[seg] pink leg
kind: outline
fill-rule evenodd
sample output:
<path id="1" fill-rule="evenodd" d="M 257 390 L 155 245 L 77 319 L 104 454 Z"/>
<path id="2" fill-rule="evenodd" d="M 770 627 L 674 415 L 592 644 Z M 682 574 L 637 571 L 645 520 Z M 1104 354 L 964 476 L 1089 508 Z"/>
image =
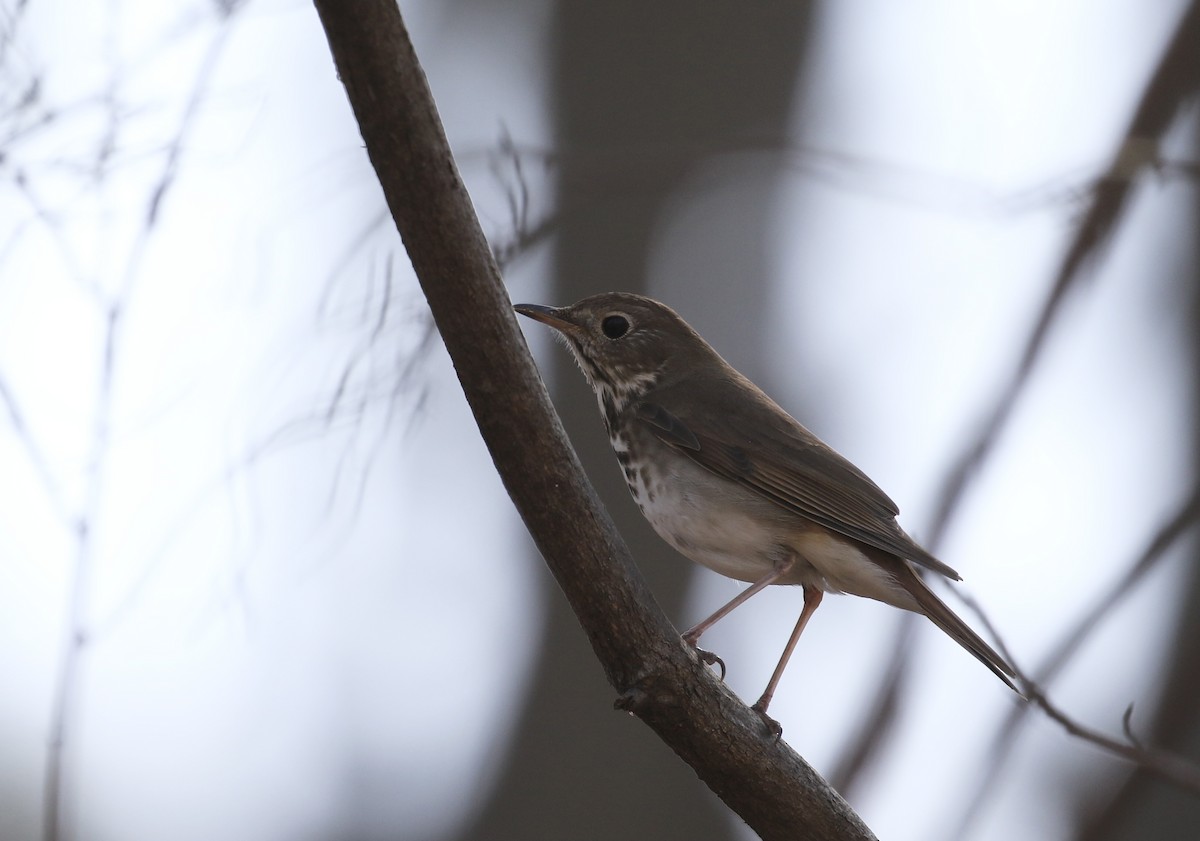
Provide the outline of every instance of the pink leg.
<path id="1" fill-rule="evenodd" d="M 682 635 L 682 640 L 696 650 L 702 661 L 708 665 L 719 665 L 721 669 L 721 679 L 725 677 L 725 667 L 723 662 L 717 655 L 699 648 L 698 641 L 702 634 L 754 595 L 778 580 L 792 569 L 795 564 L 795 558 L 790 556 L 786 561 L 776 566 L 770 573 L 741 592 L 733 599 Z"/>
<path id="2" fill-rule="evenodd" d="M 804 590 L 804 605 L 801 614 L 765 690 L 759 700 L 753 705 L 753 709 L 766 721 L 774 724 L 766 715 L 766 711 L 789 660 L 808 621 L 819 605 L 823 596 L 823 590 L 805 585 Z"/>
<path id="3" fill-rule="evenodd" d="M 744 590 L 710 616 L 699 623 L 682 635 L 683 640 L 694 648 L 702 634 L 750 598 L 776 581 L 792 569 L 795 563 L 795 559 L 789 557 L 787 561 L 777 566 L 767 575 Z"/>

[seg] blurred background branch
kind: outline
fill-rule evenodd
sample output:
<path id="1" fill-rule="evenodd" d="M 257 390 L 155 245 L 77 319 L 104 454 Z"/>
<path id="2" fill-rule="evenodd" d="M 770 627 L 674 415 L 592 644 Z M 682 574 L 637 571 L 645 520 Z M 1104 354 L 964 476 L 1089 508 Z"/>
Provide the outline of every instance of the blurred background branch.
<path id="1" fill-rule="evenodd" d="M 1108 167 L 1090 188 L 1090 200 L 1069 242 L 1045 300 L 1020 351 L 1008 383 L 998 389 L 977 428 L 949 468 L 941 486 L 926 543 L 937 552 L 974 479 L 979 475 L 1021 402 L 1072 289 L 1086 279 L 1088 270 L 1109 244 L 1129 203 L 1137 178 L 1160 168 L 1160 148 L 1178 113 L 1194 98 L 1200 81 L 1200 3 L 1190 3 L 1142 95 Z M 895 725 L 899 696 L 906 691 L 913 649 L 911 627 L 917 619 L 906 616 L 893 646 L 892 668 L 883 675 L 875 703 L 832 778 L 840 791 L 849 791 Z"/>

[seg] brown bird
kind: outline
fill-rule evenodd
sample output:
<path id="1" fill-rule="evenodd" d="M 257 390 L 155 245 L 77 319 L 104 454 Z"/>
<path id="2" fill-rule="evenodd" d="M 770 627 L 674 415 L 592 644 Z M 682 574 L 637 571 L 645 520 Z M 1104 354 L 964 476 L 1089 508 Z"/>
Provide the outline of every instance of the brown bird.
<path id="1" fill-rule="evenodd" d="M 825 592 L 850 593 L 925 615 L 1012 688 L 1013 668 L 928 589 L 913 564 L 957 581 L 962 577 L 912 540 L 897 523 L 898 506 L 863 473 L 801 425 L 724 359 L 672 309 L 655 300 L 627 293 L 605 293 L 561 309 L 521 303 L 515 310 L 555 329 L 569 347 L 597 397 L 610 440 L 636 504 L 659 535 L 684 556 L 725 576 L 752 583 L 749 588 L 681 636 L 708 665 L 725 664 L 696 645 L 704 631 L 772 583 L 803 586 L 804 608 L 765 690 L 753 708 L 775 732 L 780 728 L 765 713 L 796 643 Z"/>

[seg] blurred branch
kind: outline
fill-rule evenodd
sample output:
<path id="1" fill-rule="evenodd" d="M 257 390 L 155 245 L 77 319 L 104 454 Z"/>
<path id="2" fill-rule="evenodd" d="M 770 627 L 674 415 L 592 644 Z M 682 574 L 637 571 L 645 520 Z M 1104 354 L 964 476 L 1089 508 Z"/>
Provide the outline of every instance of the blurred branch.
<path id="1" fill-rule="evenodd" d="M 48 498 L 55 512 L 65 524 L 71 522 L 71 513 L 63 495 L 62 490 L 47 461 L 41 447 L 37 442 L 24 417 L 16 398 L 6 380 L 0 376 L 0 400 L 4 405 L 8 412 L 12 429 L 22 444 L 44 488 Z"/>
<path id="2" fill-rule="evenodd" d="M 164 197 L 174 182 L 187 137 L 191 132 L 212 79 L 219 65 L 219 60 L 232 31 L 231 20 L 241 0 L 220 0 L 215 4 L 221 21 L 215 36 L 209 44 L 186 102 L 179 126 L 168 146 L 164 166 L 147 204 L 144 229 L 149 230 L 155 227 Z"/>
<path id="3" fill-rule="evenodd" d="M 902 613 L 896 621 L 896 630 L 892 639 L 892 650 L 887 659 L 890 668 L 881 676 L 878 689 L 872 695 L 873 701 L 856 731 L 843 749 L 830 780 L 837 790 L 850 797 L 864 770 L 872 764 L 893 734 L 903 699 L 907 692 L 912 674 L 911 662 L 916 643 L 915 631 L 919 614 Z M 937 543 L 931 541 L 927 545 L 936 555 Z"/>
<path id="4" fill-rule="evenodd" d="M 1093 729 L 1078 723 L 1050 701 L 1040 689 L 1034 688 L 1029 693 L 1030 699 L 1053 720 L 1058 723 L 1071 735 L 1093 744 L 1112 754 L 1126 759 L 1140 768 L 1195 794 L 1200 795 L 1200 766 L 1185 758 L 1168 752 L 1145 747 L 1129 731 L 1129 721 L 1132 711 L 1132 705 L 1128 708 L 1122 720 L 1128 742 L 1121 742 Z"/>
<path id="5" fill-rule="evenodd" d="M 892 733 L 900 711 L 901 701 L 907 690 L 911 675 L 910 662 L 915 638 L 916 614 L 902 614 L 896 623 L 896 630 L 892 640 L 892 653 L 887 660 L 889 666 L 880 679 L 879 688 L 873 696 L 873 702 L 861 722 L 857 731 L 842 750 L 830 779 L 833 786 L 845 796 L 850 797 L 863 772 L 875 759 Z"/>
<path id="6" fill-rule="evenodd" d="M 188 138 L 195 127 L 200 107 L 215 75 L 219 62 L 233 29 L 233 14 L 239 6 L 238 0 L 223 3 L 217 2 L 214 7 L 218 15 L 217 29 L 204 55 L 190 89 L 180 121 L 167 146 L 161 171 L 152 188 L 146 206 L 144 221 L 138 237 L 126 262 L 125 275 L 116 299 L 126 298 L 131 294 L 133 285 L 140 272 L 141 265 L 150 236 L 157 225 L 164 201 L 175 181 L 179 163 Z"/>
<path id="7" fill-rule="evenodd" d="M 69 519 L 75 535 L 74 559 L 70 575 L 70 590 L 66 612 L 63 647 L 52 692 L 48 747 L 43 790 L 43 841 L 55 841 L 65 835 L 64 818 L 68 740 L 80 702 L 81 669 L 86 650 L 94 639 L 89 622 L 90 586 L 95 564 L 95 542 L 93 537 L 100 510 L 112 433 L 113 402 L 125 318 L 149 237 L 157 222 L 162 203 L 173 184 L 187 136 L 193 128 L 197 111 L 217 67 L 217 60 L 229 36 L 231 15 L 237 4 L 218 6 L 220 24 L 191 89 L 185 111 L 167 146 L 161 172 L 148 197 L 143 224 L 125 262 L 124 276 L 115 293 L 105 294 L 99 284 L 87 282 L 83 286 L 92 295 L 101 324 L 102 346 L 99 373 L 99 382 L 90 419 L 90 443 L 84 478 L 84 497 L 78 515 Z M 108 157 L 115 135 L 115 122 L 103 145 L 102 157 Z"/>
<path id="8" fill-rule="evenodd" d="M 787 167 L 805 178 L 848 193 L 930 209 L 942 213 L 1006 219 L 1013 216 L 1080 205 L 1101 181 L 1118 173 L 1127 178 L 1143 168 L 1154 173 L 1159 183 L 1200 180 L 1200 162 L 1164 157 L 1154 143 L 1136 142 L 1118 152 L 1118 160 L 1083 165 L 1031 185 L 1006 192 L 932 168 L 925 168 L 878 157 L 799 143 L 781 142 L 779 138 L 739 135 L 716 142 L 672 145 L 670 151 L 656 146 L 627 144 L 613 149 L 578 149 L 558 154 L 534 144 L 517 144 L 504 130 L 497 147 L 486 152 L 487 163 L 502 186 L 508 186 L 505 166 L 519 174 L 532 162 L 553 173 L 565 165 L 595 169 L 595 200 L 639 190 L 639 183 L 678 158 L 681 148 L 696 155 L 739 157 L 750 153 L 785 154 L 791 159 Z M 613 182 L 611 157 L 620 154 L 624 180 Z M 570 209 L 558 207 L 553 221 L 559 224 Z M 467 152 L 458 158 L 462 164 L 485 153 Z M 528 230 L 537 231 L 546 223 L 527 225 Z M 518 183 L 519 190 L 528 199 L 527 186 Z M 510 206 L 519 205 L 510 194 Z"/>
<path id="9" fill-rule="evenodd" d="M 1092 188 L 1091 202 L 1080 222 L 1061 262 L 1048 295 L 1021 352 L 1009 381 L 1001 390 L 975 432 L 946 474 L 928 534 L 928 546 L 935 552 L 972 483 L 1005 430 L 1027 386 L 1071 290 L 1087 276 L 1084 270 L 1093 264 L 1111 240 L 1127 205 L 1135 179 L 1144 172 L 1162 169 L 1158 148 L 1177 114 L 1200 91 L 1200 0 L 1190 3 L 1143 94 L 1105 173 Z M 840 791 L 848 792 L 865 762 L 880 749 L 896 719 L 894 713 L 906 682 L 907 668 L 893 668 L 887 673 L 874 696 L 877 700 L 844 755 L 856 758 L 853 765 L 843 761 L 846 773 L 837 777 Z M 908 665 L 913 649 L 908 631 L 897 634 L 890 661 Z M 909 614 L 899 621 L 911 625 L 918 617 Z"/>
<path id="10" fill-rule="evenodd" d="M 1069 291 L 1086 277 L 1083 270 L 1098 257 L 1103 247 L 1109 243 L 1126 206 L 1136 176 L 1159 165 L 1157 150 L 1176 113 L 1194 96 L 1200 81 L 1200 1 L 1191 6 L 1147 88 L 1108 169 L 1093 188 L 1091 204 L 1078 225 L 1035 324 L 1025 344 L 1011 378 L 1000 393 L 970 442 L 949 470 L 933 518 L 929 542 L 939 543 L 964 497 L 967 489 L 1003 432 L 1029 382 Z"/>
<path id="11" fill-rule="evenodd" d="M 1102 621 L 1131 593 L 1137 585 L 1200 519 L 1200 487 L 1197 487 L 1172 518 L 1162 526 L 1128 570 L 1070 627 L 1031 678 L 1022 677 L 1031 689 L 1028 697 L 1071 733 L 1087 739 L 1183 787 L 1200 791 L 1193 784 L 1197 778 L 1197 769 L 1180 759 L 1170 758 L 1162 763 L 1148 754 L 1127 755 L 1127 744 L 1113 750 L 1108 743 L 1087 737 L 1087 729 L 1071 722 L 1046 700 L 1043 689 L 1063 670 Z M 1031 707 L 1022 705 L 1012 710 L 992 740 L 988 763 L 980 778 L 952 837 L 962 838 L 981 813 L 982 807 L 1012 755 L 1021 726 L 1027 722 Z M 990 629 L 989 619 L 973 600 L 967 600 L 968 605 Z M 1186 771 L 1176 778 L 1170 775 L 1178 767 L 1186 767 Z"/>
<path id="12" fill-rule="evenodd" d="M 523 157 L 529 157 L 539 161 L 545 166 L 549 166 L 549 157 L 543 154 L 535 155 L 518 147 L 505 127 L 502 131 L 498 148 L 489 155 L 489 167 L 505 193 L 509 215 L 509 227 L 512 232 L 507 241 L 497 244 L 493 249 L 493 255 L 500 269 L 504 270 L 518 257 L 546 239 L 557 229 L 558 221 L 555 216 L 548 216 L 532 225 L 530 221 L 531 195 L 527 176 L 524 167 Z"/>
<path id="13" fill-rule="evenodd" d="M 525 345 L 499 274 L 451 155 L 432 97 L 394 0 L 347 4 L 331 0 L 315 2 L 337 67 L 386 198 L 499 475 L 578 618 L 611 684 L 620 692 L 619 706 L 643 719 L 735 811 L 764 838 L 862 839 L 874 837 L 847 805 L 792 749 L 767 737 L 758 718 L 696 660 L 657 605 L 574 456 Z"/>

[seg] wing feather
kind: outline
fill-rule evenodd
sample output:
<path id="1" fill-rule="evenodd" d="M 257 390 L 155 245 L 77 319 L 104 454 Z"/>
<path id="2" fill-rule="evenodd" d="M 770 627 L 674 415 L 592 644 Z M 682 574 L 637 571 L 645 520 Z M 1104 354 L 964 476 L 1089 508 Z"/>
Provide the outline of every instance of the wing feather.
<path id="1" fill-rule="evenodd" d="M 797 423 L 763 396 L 765 403 L 751 407 L 752 417 L 739 424 L 727 417 L 708 419 L 702 424 L 691 421 L 684 411 L 668 412 L 662 404 L 648 399 L 637 406 L 634 415 L 660 439 L 711 472 L 738 483 L 777 504 L 832 530 L 880 550 L 912 561 L 957 581 L 961 576 L 910 539 L 896 522 L 898 507 L 875 483 L 848 461 Z M 747 427 L 755 430 L 753 437 L 746 432 Z"/>

